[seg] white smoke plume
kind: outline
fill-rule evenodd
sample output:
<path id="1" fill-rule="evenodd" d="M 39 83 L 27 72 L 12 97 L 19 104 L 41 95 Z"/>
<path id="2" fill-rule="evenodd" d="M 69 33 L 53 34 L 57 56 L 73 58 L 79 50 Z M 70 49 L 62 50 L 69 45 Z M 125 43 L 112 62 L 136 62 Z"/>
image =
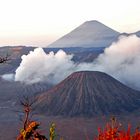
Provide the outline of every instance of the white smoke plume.
<path id="1" fill-rule="evenodd" d="M 5 74 L 1 76 L 2 78 L 3 79 L 7 81 L 11 81 L 9 82 L 14 81 L 14 74 L 10 73 L 12 74 Z"/>
<path id="2" fill-rule="evenodd" d="M 47 81 L 53 83 L 58 83 L 72 72 L 75 66 L 73 61 L 71 61 L 71 60 L 73 56 L 71 55 L 67 55 L 64 51 L 60 50 L 55 54 L 53 53 L 55 52 L 51 52 L 48 54 L 46 54 L 42 48 L 37 48 L 33 51 L 32 51 L 27 55 L 23 55 L 22 57 L 22 61 L 19 67 L 17 68 L 15 77 L 15 81 L 19 81 L 31 84 L 34 83 L 43 81 Z"/>
<path id="3" fill-rule="evenodd" d="M 130 86 L 131 87 L 138 89 L 140 89 L 140 50 L 140 38 L 135 35 L 132 35 L 127 37 L 125 36 L 120 36 L 118 41 L 114 43 L 108 48 L 105 49 L 103 54 L 99 55 L 99 56 L 96 60 L 96 69 L 107 73 L 111 75 L 120 81 Z"/>
<path id="4" fill-rule="evenodd" d="M 16 71 L 15 80 L 27 83 L 34 83 L 43 81 L 47 81 L 55 84 L 59 82 L 65 78 L 70 74 L 76 71 L 87 70 L 96 70 L 108 73 L 110 75 L 111 75 L 122 82 L 134 88 L 135 87 L 136 89 L 140 89 L 140 73 L 139 75 L 140 69 L 140 38 L 134 35 L 130 35 L 132 36 L 120 36 L 117 42 L 115 42 L 109 47 L 105 49 L 103 54 L 99 55 L 99 56 L 95 61 L 91 63 L 87 63 L 75 64 L 72 60 L 73 55 L 69 55 L 64 52 L 65 51 L 59 50 L 55 55 L 52 51 L 48 54 L 46 54 L 42 48 L 37 48 L 33 51 L 32 51 L 27 55 L 23 55 L 22 57 L 22 61 L 20 65 L 17 69 Z"/>

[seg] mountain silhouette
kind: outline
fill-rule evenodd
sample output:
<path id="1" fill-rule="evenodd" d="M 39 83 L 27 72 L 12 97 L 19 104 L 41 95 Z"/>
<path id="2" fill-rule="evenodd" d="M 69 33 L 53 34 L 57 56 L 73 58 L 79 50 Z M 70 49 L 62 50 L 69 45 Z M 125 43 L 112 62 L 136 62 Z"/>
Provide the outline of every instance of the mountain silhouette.
<path id="1" fill-rule="evenodd" d="M 69 33 L 60 38 L 50 45 L 48 47 L 56 48 L 60 48 L 77 47 L 84 47 L 88 48 L 93 47 L 107 47 L 118 37 L 119 33 L 119 32 L 116 31 L 99 22 L 95 20 L 91 20 L 93 21 L 88 21 L 84 23 Z"/>

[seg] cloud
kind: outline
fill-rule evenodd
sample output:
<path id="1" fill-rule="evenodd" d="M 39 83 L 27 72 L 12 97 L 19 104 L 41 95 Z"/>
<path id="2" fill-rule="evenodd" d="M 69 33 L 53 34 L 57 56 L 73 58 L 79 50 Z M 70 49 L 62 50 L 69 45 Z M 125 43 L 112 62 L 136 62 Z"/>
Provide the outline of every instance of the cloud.
<path id="1" fill-rule="evenodd" d="M 87 70 L 96 70 L 101 71 L 107 73 L 112 76 L 131 87 L 138 89 L 140 89 L 140 73 L 139 75 L 140 69 L 140 38 L 134 35 L 130 35 L 132 36 L 120 36 L 117 42 L 112 43 L 112 45 L 105 49 L 104 53 L 100 54 L 96 60 L 90 63 L 85 63 L 75 64 L 72 60 L 73 55 L 66 54 L 63 50 L 59 50 L 57 53 L 51 52 L 47 55 L 42 48 L 37 48 L 33 51 L 32 51 L 27 55 L 23 55 L 22 57 L 22 61 L 20 65 L 17 69 L 16 71 L 15 80 L 18 81 L 24 82 L 30 84 L 38 82 L 46 81 L 55 84 L 59 82 L 65 78 L 70 74 L 76 71 Z"/>

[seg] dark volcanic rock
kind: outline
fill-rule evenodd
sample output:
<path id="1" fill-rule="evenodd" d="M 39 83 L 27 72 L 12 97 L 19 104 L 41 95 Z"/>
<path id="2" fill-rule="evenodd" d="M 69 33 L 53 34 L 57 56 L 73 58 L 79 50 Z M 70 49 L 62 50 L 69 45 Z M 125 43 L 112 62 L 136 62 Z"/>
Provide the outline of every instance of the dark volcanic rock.
<path id="1" fill-rule="evenodd" d="M 98 72 L 85 71 L 81 72 L 76 72 L 72 74 L 67 78 L 47 92 L 39 96 L 37 106 L 38 111 L 44 113 L 48 115 L 52 115 L 57 116 L 57 115 L 68 116 L 92 116 L 100 114 L 116 114 L 124 112 L 129 112 L 134 110 L 140 107 L 140 92 L 134 90 L 124 85 L 115 79 L 108 75 L 104 73 Z"/>

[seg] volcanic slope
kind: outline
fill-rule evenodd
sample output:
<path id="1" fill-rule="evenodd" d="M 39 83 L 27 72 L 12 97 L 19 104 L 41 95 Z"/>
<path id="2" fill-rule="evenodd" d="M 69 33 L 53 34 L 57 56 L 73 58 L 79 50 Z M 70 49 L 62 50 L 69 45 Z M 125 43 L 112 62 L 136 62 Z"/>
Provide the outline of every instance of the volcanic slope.
<path id="1" fill-rule="evenodd" d="M 103 114 L 101 115 L 114 114 L 119 114 L 125 112 L 130 112 L 140 107 L 140 92 L 134 90 L 126 86 L 110 76 L 104 73 L 95 71 L 83 71 L 79 72 L 76 72 L 67 77 L 67 78 L 47 92 L 45 92 L 39 95 L 37 103 L 37 110 L 41 113 L 45 113 L 46 115 L 59 116 L 65 116 L 69 117 L 80 116 L 85 116 L 90 117 L 96 115 Z"/>
<path id="2" fill-rule="evenodd" d="M 78 27 L 54 42 L 47 47 L 56 48 L 61 48 L 82 47 L 86 48 L 99 47 L 108 47 L 113 41 L 117 39 L 120 33 L 114 30 L 99 22 L 95 20 L 90 20 L 92 21 L 87 21 L 83 23 L 83 24 Z"/>

